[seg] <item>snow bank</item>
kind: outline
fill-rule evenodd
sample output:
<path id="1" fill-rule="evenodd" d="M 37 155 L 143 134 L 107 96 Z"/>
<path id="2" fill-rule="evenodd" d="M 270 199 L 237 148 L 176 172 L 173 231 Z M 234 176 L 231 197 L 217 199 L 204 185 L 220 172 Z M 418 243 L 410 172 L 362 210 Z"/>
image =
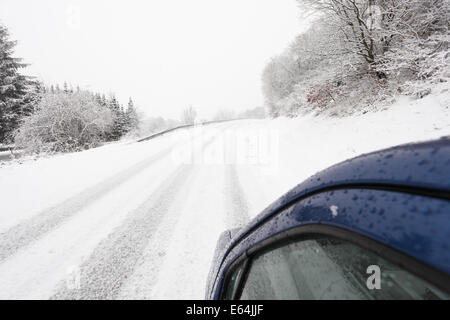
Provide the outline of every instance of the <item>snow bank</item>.
<path id="1" fill-rule="evenodd" d="M 386 107 L 380 111 L 342 118 L 331 118 L 323 116 L 306 116 L 292 119 L 282 118 L 264 122 L 264 129 L 278 131 L 279 140 L 278 169 L 269 175 L 262 175 L 256 166 L 241 166 L 239 172 L 241 181 L 251 208 L 250 215 L 255 216 L 277 198 L 310 176 L 330 166 L 350 158 L 366 153 L 401 144 L 436 139 L 450 135 L 450 83 L 444 83 L 435 88 L 435 93 L 420 100 L 400 96 L 392 106 Z M 256 128 L 261 124 L 251 124 Z"/>

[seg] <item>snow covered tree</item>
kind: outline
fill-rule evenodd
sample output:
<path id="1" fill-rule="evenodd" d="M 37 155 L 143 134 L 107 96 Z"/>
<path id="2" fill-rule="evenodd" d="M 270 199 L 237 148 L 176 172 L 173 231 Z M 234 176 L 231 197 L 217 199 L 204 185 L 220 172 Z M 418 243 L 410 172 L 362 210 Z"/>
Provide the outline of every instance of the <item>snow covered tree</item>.
<path id="1" fill-rule="evenodd" d="M 30 81 L 27 77 L 19 73 L 19 69 L 27 66 L 21 62 L 21 59 L 13 57 L 14 48 L 16 44 L 16 42 L 9 39 L 9 34 L 7 30 L 4 26 L 0 25 L 0 143 L 5 141 L 17 126 L 26 106 L 25 98 L 29 89 Z"/>
<path id="2" fill-rule="evenodd" d="M 125 115 L 126 121 L 126 131 L 128 132 L 132 132 L 132 131 L 136 132 L 139 128 L 139 122 L 140 122 L 138 114 L 132 98 L 130 97 Z"/>
<path id="3" fill-rule="evenodd" d="M 26 116 L 33 114 L 37 109 L 42 97 L 46 92 L 45 86 L 42 82 L 38 81 L 30 81 L 28 88 L 28 90 L 23 99 L 23 106 L 20 115 L 20 119 Z"/>
<path id="4" fill-rule="evenodd" d="M 333 78 L 338 71 L 338 69 L 347 71 L 353 69 L 350 67 L 343 68 L 344 62 L 344 56 L 336 54 L 340 49 L 341 44 L 339 38 L 335 36 L 336 31 L 320 21 L 316 21 L 307 31 L 297 36 L 288 48 L 282 54 L 275 57 L 268 63 L 263 72 L 262 77 L 262 88 L 269 116 L 276 117 L 281 115 L 288 116 L 295 116 L 306 101 L 307 92 L 314 81 L 321 79 Z M 297 96 L 304 95 L 304 99 Z"/>
<path id="5" fill-rule="evenodd" d="M 116 141 L 120 139 L 127 131 L 127 124 L 126 115 L 122 107 L 119 103 L 113 94 L 107 103 L 107 106 L 111 111 L 113 115 L 113 124 L 109 133 L 108 134 L 108 141 Z"/>
<path id="6" fill-rule="evenodd" d="M 449 0 L 407 0 L 398 2 L 396 7 L 388 6 L 382 6 L 382 27 L 379 34 L 389 46 L 384 47 L 383 55 L 377 60 L 377 69 L 392 76 L 406 76 L 411 80 L 424 80 L 438 78 L 448 72 L 450 63 L 449 46 L 450 39 L 449 35 L 450 5 Z"/>
<path id="7" fill-rule="evenodd" d="M 70 93 L 70 92 L 67 82 L 64 82 L 63 87 L 63 92 L 66 94 Z"/>
<path id="8" fill-rule="evenodd" d="M 101 104 L 102 106 L 107 107 L 108 104 L 106 98 L 105 94 L 102 94 L 101 99 Z"/>
<path id="9" fill-rule="evenodd" d="M 448 43 L 449 0 L 298 0 L 300 4 L 306 5 L 324 14 L 320 19 L 339 31 L 345 44 L 339 54 L 349 54 L 355 61 L 359 58 L 366 63 L 369 72 L 373 72 L 380 78 L 385 78 L 392 69 L 409 69 L 413 72 L 420 73 L 420 65 L 427 57 L 439 51 L 443 52 Z"/>
<path id="10" fill-rule="evenodd" d="M 124 136 L 128 131 L 128 125 L 127 116 L 125 111 L 123 105 L 120 105 L 119 121 L 120 129 L 120 137 Z"/>
<path id="11" fill-rule="evenodd" d="M 449 0 L 297 0 L 302 10 L 313 14 L 314 20 L 309 29 L 296 37 L 292 44 L 281 54 L 270 61 L 263 72 L 262 81 L 266 105 L 271 116 L 297 116 L 302 109 L 307 112 L 315 110 L 321 111 L 339 106 L 356 109 L 360 106 L 371 105 L 378 100 L 382 101 L 400 92 L 412 95 L 419 98 L 428 94 L 435 83 L 448 81 L 450 74 L 449 32 L 450 4 Z"/>
<path id="12" fill-rule="evenodd" d="M 95 93 L 94 96 L 97 103 L 97 104 L 102 105 L 102 98 L 100 94 L 101 93 Z M 80 91 L 78 87 L 77 90 L 78 93 Z"/>
<path id="13" fill-rule="evenodd" d="M 111 111 L 99 105 L 91 94 L 88 92 L 81 91 L 73 94 L 57 93 L 52 94 L 48 93 L 44 94 L 35 112 L 29 116 L 24 118 L 20 126 L 16 131 L 14 136 L 16 146 L 24 149 L 29 153 L 52 152 L 66 152 L 83 150 L 92 147 L 97 146 L 100 142 L 105 140 L 105 135 L 109 130 L 113 123 L 113 116 Z"/>
<path id="14" fill-rule="evenodd" d="M 369 67 L 373 67 L 376 62 L 376 56 L 382 49 L 386 45 L 386 41 L 382 41 L 377 34 L 378 30 L 374 21 L 376 12 L 374 12 L 375 4 L 375 0 L 298 0 L 302 3 L 308 4 L 313 8 L 324 13 L 324 20 L 338 30 L 343 36 L 347 45 L 344 48 L 346 53 L 351 53 L 356 57 L 360 57 L 366 62 Z M 381 73 L 379 76 L 382 77 Z"/>
<path id="15" fill-rule="evenodd" d="M 120 120 L 120 106 L 118 102 L 115 97 L 116 96 L 111 96 L 108 102 L 107 103 L 108 108 L 111 110 L 113 118 L 113 124 L 109 133 L 108 134 L 108 140 L 114 141 L 120 139 L 122 130 Z"/>
<path id="16" fill-rule="evenodd" d="M 189 106 L 189 107 L 183 110 L 181 117 L 181 123 L 184 124 L 189 125 L 194 124 L 197 116 L 197 113 L 195 109 L 191 106 Z"/>
<path id="17" fill-rule="evenodd" d="M 295 70 L 294 61 L 289 54 L 283 54 L 272 59 L 263 71 L 262 82 L 263 80 L 263 90 L 269 110 L 269 115 L 276 117 L 280 115 L 277 103 L 281 100 L 286 97 L 292 92 L 295 85 L 298 80 Z"/>

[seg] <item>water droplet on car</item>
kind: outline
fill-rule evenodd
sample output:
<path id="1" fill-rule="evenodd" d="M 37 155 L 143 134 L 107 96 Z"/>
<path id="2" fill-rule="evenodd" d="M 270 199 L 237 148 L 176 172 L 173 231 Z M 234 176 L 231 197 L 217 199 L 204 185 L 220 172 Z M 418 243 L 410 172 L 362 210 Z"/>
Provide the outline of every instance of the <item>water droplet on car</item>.
<path id="1" fill-rule="evenodd" d="M 421 160 L 418 164 L 420 166 L 422 166 L 428 164 L 428 161 L 425 159 Z"/>
<path id="2" fill-rule="evenodd" d="M 330 205 L 331 214 L 333 218 L 337 217 L 338 215 L 338 209 L 339 209 L 336 205 L 332 205 L 331 207 Z"/>

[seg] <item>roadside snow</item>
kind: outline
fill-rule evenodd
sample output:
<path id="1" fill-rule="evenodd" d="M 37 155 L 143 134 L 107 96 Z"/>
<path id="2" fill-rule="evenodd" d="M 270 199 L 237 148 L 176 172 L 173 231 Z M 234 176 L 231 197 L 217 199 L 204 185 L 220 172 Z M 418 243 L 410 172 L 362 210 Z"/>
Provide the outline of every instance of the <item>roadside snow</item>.
<path id="1" fill-rule="evenodd" d="M 0 195 L 1 199 L 0 222 L 0 233 L 24 219 L 31 217 L 44 209 L 49 209 L 65 200 L 90 188 L 134 165 L 157 154 L 165 148 L 169 149 L 174 146 L 174 141 L 183 140 L 183 133 L 178 131 L 179 139 L 174 138 L 174 136 L 163 136 L 159 139 L 141 143 L 122 142 L 78 153 L 56 155 L 56 156 L 35 160 L 26 158 L 23 163 L 17 162 L 8 163 L 0 169 Z"/>
<path id="2" fill-rule="evenodd" d="M 330 118 L 309 116 L 293 119 L 281 118 L 263 123 L 264 130 L 271 130 L 277 133 L 279 138 L 278 169 L 268 175 L 260 174 L 258 166 L 245 165 L 239 167 L 239 175 L 250 206 L 249 213 L 251 217 L 255 216 L 277 198 L 312 175 L 330 166 L 356 156 L 366 153 L 402 144 L 437 139 L 450 135 L 450 83 L 444 83 L 436 89 L 436 93 L 420 100 L 416 100 L 406 97 L 400 97 L 394 105 L 382 111 L 344 118 Z M 251 123 L 247 128 L 251 126 L 256 130 L 262 126 L 257 123 Z"/>

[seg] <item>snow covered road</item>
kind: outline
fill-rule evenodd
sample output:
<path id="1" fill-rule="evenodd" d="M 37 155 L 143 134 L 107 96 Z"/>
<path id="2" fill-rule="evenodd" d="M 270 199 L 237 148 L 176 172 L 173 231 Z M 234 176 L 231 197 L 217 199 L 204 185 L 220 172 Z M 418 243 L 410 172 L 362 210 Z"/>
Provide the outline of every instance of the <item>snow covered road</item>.
<path id="1" fill-rule="evenodd" d="M 310 116 L 297 119 L 245 120 L 176 131 L 147 142 L 122 142 L 83 152 L 1 165 L 0 172 L 0 299 L 202 299 L 217 239 L 223 230 L 243 225 L 278 197 L 312 174 L 335 163 L 360 154 L 407 142 L 428 140 L 450 135 L 450 116 L 448 94 L 440 98 L 430 97 L 417 102 L 401 101 L 390 110 L 342 119 L 328 119 Z"/>
<path id="2" fill-rule="evenodd" d="M 204 292 L 205 280 L 212 258 L 216 239 L 225 228 L 238 226 L 248 222 L 246 207 L 239 193 L 242 189 L 239 185 L 234 165 L 216 164 L 217 141 L 223 138 L 225 132 L 233 129 L 235 122 L 216 126 L 208 130 L 200 129 L 186 130 L 154 141 L 110 146 L 98 149 L 95 156 L 103 159 L 91 165 L 104 166 L 110 156 L 124 157 L 108 170 L 117 172 L 110 176 L 103 172 L 97 182 L 59 203 L 53 204 L 52 194 L 61 199 L 66 193 L 64 189 L 77 188 L 76 184 L 82 181 L 77 175 L 85 176 L 83 168 L 90 165 L 89 159 L 82 159 L 81 164 L 65 156 L 56 159 L 46 159 L 40 161 L 59 163 L 51 168 L 53 175 L 49 177 L 33 170 L 39 176 L 32 179 L 31 184 L 39 178 L 38 189 L 33 189 L 41 195 L 30 199 L 39 206 L 48 208 L 28 214 L 18 211 L 21 205 L 12 203 L 10 209 L 19 213 L 14 217 L 2 215 L 2 229 L 0 235 L 0 297 L 9 299 L 55 298 L 60 299 L 169 298 L 201 298 Z M 60 182 L 67 177 L 75 182 L 64 185 L 58 190 Z"/>

